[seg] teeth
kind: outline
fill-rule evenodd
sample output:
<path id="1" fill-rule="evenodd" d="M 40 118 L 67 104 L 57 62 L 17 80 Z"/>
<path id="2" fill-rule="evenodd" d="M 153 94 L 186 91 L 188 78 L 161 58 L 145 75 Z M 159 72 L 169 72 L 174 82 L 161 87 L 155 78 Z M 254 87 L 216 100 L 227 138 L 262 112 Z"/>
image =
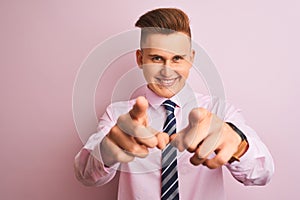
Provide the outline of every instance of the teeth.
<path id="1" fill-rule="evenodd" d="M 159 80 L 161 84 L 161 85 L 166 86 L 172 86 L 174 83 L 176 79 L 177 78 L 173 79 L 159 79 Z"/>
<path id="2" fill-rule="evenodd" d="M 169 84 L 174 81 L 174 79 L 172 80 L 162 80 L 163 83 Z"/>

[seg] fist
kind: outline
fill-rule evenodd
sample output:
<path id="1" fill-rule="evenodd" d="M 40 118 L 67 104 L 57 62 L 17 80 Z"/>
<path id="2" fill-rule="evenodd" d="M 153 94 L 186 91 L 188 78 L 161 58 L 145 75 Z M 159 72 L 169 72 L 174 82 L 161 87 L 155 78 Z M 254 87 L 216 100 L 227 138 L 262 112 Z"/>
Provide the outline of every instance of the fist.
<path id="1" fill-rule="evenodd" d="M 168 134 L 156 131 L 149 126 L 148 125 L 148 115 L 147 117 L 148 101 L 143 97 L 138 97 L 132 109 L 126 114 L 119 116 L 116 125 L 112 127 L 110 131 L 102 141 L 100 145 L 102 158 L 105 165 L 110 166 L 118 162 L 128 162 L 132 161 L 136 157 L 143 158 L 147 156 L 149 152 L 148 148 L 158 147 L 159 149 L 163 149 L 169 142 L 169 138 Z"/>
<path id="2" fill-rule="evenodd" d="M 210 168 L 216 168 L 221 166 L 229 161 L 233 154 L 237 151 L 238 147 L 241 142 L 241 139 L 239 135 L 233 131 L 229 125 L 225 123 L 215 115 L 211 113 L 207 110 L 203 108 L 195 108 L 190 112 L 189 117 L 189 122 L 188 126 L 179 132 L 171 136 L 171 143 L 181 151 L 186 150 L 194 154 L 190 159 L 190 162 L 194 165 L 198 165 L 203 164 Z M 208 156 L 215 151 L 216 155 L 212 158 L 208 159 Z"/>

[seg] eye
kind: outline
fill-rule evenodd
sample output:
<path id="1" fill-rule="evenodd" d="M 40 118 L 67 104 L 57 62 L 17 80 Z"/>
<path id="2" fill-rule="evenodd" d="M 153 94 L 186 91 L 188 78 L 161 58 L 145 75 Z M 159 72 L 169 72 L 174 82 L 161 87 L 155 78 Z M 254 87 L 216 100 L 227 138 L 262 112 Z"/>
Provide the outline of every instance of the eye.
<path id="1" fill-rule="evenodd" d="M 183 59 L 183 57 L 181 56 L 174 56 L 173 59 L 174 62 L 177 62 Z"/>
<path id="2" fill-rule="evenodd" d="M 154 62 L 161 62 L 163 60 L 161 56 L 154 56 L 154 58 L 153 56 L 151 60 Z"/>

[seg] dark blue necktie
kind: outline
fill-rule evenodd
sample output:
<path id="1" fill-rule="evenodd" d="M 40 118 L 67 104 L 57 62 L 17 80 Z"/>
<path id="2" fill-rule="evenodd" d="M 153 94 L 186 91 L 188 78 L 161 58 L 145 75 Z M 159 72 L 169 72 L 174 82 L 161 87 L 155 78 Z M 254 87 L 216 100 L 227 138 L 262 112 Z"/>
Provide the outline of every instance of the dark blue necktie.
<path id="1" fill-rule="evenodd" d="M 162 164 L 161 179 L 162 183 L 161 198 L 163 200 L 178 200 L 179 198 L 178 182 L 177 163 L 177 152 L 176 148 L 170 145 L 168 145 L 162 152 Z M 176 133 L 176 121 L 174 113 L 174 111 L 176 104 L 170 100 L 166 100 L 162 105 L 165 107 L 167 116 L 163 129 L 163 132 L 167 133 L 170 135 Z"/>

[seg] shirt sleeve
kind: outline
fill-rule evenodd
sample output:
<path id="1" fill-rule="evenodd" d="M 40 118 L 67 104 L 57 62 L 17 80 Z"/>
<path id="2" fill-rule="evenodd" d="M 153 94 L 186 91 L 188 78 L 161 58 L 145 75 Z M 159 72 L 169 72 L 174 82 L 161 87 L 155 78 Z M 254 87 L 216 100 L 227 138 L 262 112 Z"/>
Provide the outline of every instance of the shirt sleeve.
<path id="1" fill-rule="evenodd" d="M 274 172 L 274 166 L 273 159 L 268 149 L 258 136 L 256 132 L 246 124 L 244 118 L 242 117 L 241 110 L 236 109 L 231 105 L 227 110 L 226 115 L 224 121 L 233 123 L 236 127 L 240 129 L 246 136 L 248 141 L 249 147 L 246 153 L 240 158 L 240 162 L 234 162 L 230 164 L 226 164 L 226 168 L 227 167 L 234 178 L 245 185 L 263 185 L 267 184 L 270 180 Z"/>
<path id="2" fill-rule="evenodd" d="M 112 114 L 112 106 L 109 106 L 106 111 L 106 112 L 100 119 L 97 133 L 92 134 L 84 146 L 75 157 L 74 166 L 75 175 L 77 179 L 85 185 L 90 186 L 99 186 L 105 184 L 111 180 L 115 176 L 117 168 L 119 164 L 117 164 L 108 168 L 104 166 L 100 151 L 100 144 L 103 139 L 109 131 L 114 125 L 115 121 Z"/>

